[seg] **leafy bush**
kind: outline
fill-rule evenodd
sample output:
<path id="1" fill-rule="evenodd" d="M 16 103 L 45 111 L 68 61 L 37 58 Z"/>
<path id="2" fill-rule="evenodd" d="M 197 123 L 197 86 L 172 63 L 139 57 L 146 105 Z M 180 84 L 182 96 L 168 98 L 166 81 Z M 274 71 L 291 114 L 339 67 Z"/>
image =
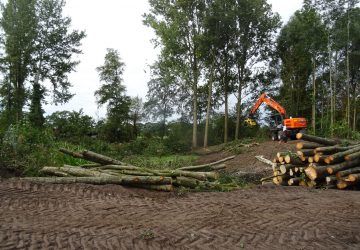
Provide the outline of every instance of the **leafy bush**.
<path id="1" fill-rule="evenodd" d="M 83 114 L 82 109 L 78 112 L 74 111 L 70 112 L 71 111 L 65 111 L 55 112 L 46 118 L 47 122 L 46 121 L 47 127 L 53 129 L 56 137 L 70 139 L 74 137 L 81 137 L 92 134 L 94 131 L 94 127 L 95 123 L 92 117 Z"/>

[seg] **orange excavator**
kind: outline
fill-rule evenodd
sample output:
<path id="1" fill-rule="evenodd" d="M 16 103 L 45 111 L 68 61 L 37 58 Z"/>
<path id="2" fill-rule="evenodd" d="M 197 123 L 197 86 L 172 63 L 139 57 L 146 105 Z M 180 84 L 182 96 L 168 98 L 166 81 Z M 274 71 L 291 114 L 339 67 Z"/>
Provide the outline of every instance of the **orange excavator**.
<path id="1" fill-rule="evenodd" d="M 297 133 L 306 131 L 307 125 L 307 120 L 304 118 L 286 118 L 286 111 L 284 107 L 283 107 L 277 102 L 270 97 L 265 93 L 263 93 L 252 108 L 250 112 L 249 118 L 245 120 L 245 123 L 250 126 L 257 125 L 253 117 L 256 112 L 263 102 L 264 103 L 276 110 L 280 114 L 278 115 L 272 116 L 272 122 L 270 125 L 270 129 L 272 133 L 272 140 L 285 140 L 288 138 L 295 138 Z"/>

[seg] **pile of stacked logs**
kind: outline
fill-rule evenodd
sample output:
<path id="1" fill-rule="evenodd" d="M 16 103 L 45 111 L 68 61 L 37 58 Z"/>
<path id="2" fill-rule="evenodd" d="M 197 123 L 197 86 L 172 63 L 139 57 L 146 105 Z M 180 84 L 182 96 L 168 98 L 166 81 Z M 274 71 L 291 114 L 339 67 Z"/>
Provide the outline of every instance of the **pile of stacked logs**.
<path id="1" fill-rule="evenodd" d="M 183 187 L 191 189 L 218 189 L 220 185 L 217 181 L 219 177 L 217 170 L 225 168 L 224 162 L 234 158 L 235 156 L 228 157 L 219 161 L 208 164 L 193 166 L 182 167 L 174 170 L 164 169 L 152 169 L 133 166 L 117 160 L 91 151 L 73 152 L 66 149 L 60 149 L 61 152 L 76 158 L 80 158 L 94 163 L 80 166 L 73 166 L 65 165 L 61 167 L 51 167 L 47 166 L 42 168 L 41 171 L 46 177 L 32 177 L 23 179 L 34 182 L 65 184 L 72 183 L 82 183 L 102 185 L 103 184 L 115 184 L 161 191 L 171 191 L 179 187 Z"/>
<path id="2" fill-rule="evenodd" d="M 296 144 L 297 152 L 279 152 L 273 162 L 273 170 L 274 174 L 272 178 L 273 183 L 280 185 L 285 185 L 294 186 L 296 185 L 314 187 L 322 187 L 343 189 L 360 187 L 360 143 L 352 143 L 344 140 L 330 139 L 299 133 L 297 133 L 297 139 L 302 141 Z"/>

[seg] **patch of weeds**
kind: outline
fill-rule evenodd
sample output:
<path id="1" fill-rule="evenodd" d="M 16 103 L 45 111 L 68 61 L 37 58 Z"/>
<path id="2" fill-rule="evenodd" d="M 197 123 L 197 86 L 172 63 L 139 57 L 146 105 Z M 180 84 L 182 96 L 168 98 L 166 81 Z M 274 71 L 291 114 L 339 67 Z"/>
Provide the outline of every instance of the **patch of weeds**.
<path id="1" fill-rule="evenodd" d="M 198 157 L 193 155 L 178 155 L 160 156 L 162 157 L 156 156 L 149 156 L 133 155 L 135 156 L 124 157 L 123 161 L 139 167 L 151 168 L 156 169 L 175 169 L 186 166 L 191 166 L 195 162 Z"/>
<path id="2" fill-rule="evenodd" d="M 189 191 L 190 190 L 184 187 L 179 187 L 181 188 L 176 189 L 175 193 L 176 197 L 184 197 Z"/>
<path id="3" fill-rule="evenodd" d="M 140 236 L 141 236 L 142 239 L 146 240 L 150 240 L 155 238 L 155 236 L 154 232 L 150 229 L 147 229 L 143 231 Z"/>
<path id="4" fill-rule="evenodd" d="M 253 138 L 245 138 L 241 140 L 235 140 L 226 144 L 225 145 L 224 150 L 235 154 L 241 154 L 248 151 L 253 147 L 257 145 L 258 145 L 259 141 L 257 138 L 256 140 Z"/>
<path id="5" fill-rule="evenodd" d="M 248 185 L 253 183 L 253 182 L 248 180 L 248 179 L 244 177 L 238 176 L 235 175 L 230 173 L 227 173 L 223 172 L 225 173 L 220 173 L 219 179 L 218 180 L 220 184 L 232 184 L 240 187 L 244 187 Z"/>

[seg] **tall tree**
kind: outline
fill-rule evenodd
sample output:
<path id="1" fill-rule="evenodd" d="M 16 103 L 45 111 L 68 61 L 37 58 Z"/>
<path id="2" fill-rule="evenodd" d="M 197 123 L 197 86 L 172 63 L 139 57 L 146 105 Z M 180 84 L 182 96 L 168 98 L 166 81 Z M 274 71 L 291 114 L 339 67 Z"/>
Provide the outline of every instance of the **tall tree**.
<path id="1" fill-rule="evenodd" d="M 32 81 L 33 87 L 33 95 L 40 89 L 44 92 L 48 91 L 43 84 L 45 80 L 49 80 L 52 85 L 52 89 L 53 99 L 55 103 L 66 103 L 73 95 L 68 91 L 71 84 L 68 79 L 68 74 L 74 71 L 79 62 L 73 59 L 73 55 L 81 53 L 80 47 L 81 41 L 85 36 L 84 31 L 71 30 L 71 17 L 63 17 L 63 8 L 65 5 L 65 0 L 38 0 L 36 6 L 36 14 L 37 18 L 36 35 L 33 42 L 34 50 L 32 54 L 32 64 L 31 70 L 33 77 Z M 44 97 L 39 98 L 31 98 L 31 107 L 40 107 Z M 41 116 L 40 112 L 31 109 L 30 112 L 33 117 Z M 36 120 L 40 120 L 43 118 L 39 117 Z"/>
<path id="2" fill-rule="evenodd" d="M 5 38 L 3 42 L 5 49 L 5 55 L 2 61 L 5 66 L 5 74 L 12 86 L 14 98 L 12 97 L 14 104 L 9 105 L 9 97 L 2 98 L 7 101 L 7 107 L 14 107 L 15 120 L 18 122 L 22 119 L 22 110 L 27 99 L 28 99 L 26 83 L 31 83 L 33 88 L 30 100 L 31 101 L 30 110 L 31 121 L 34 121 L 37 125 L 44 120 L 42 108 L 42 103 L 46 91 L 48 91 L 43 83 L 48 79 L 52 84 L 52 91 L 55 103 L 62 103 L 68 101 L 73 95 L 68 92 L 71 85 L 67 77 L 69 73 L 73 71 L 78 62 L 73 59 L 72 55 L 82 53 L 79 49 L 80 41 L 85 37 L 85 33 L 81 31 L 70 31 L 71 21 L 70 17 L 63 17 L 63 8 L 66 2 L 62 0 L 33 0 L 29 1 L 19 0 L 10 0 L 2 7 L 2 14 L 1 25 Z"/>
<path id="3" fill-rule="evenodd" d="M 133 128 L 132 130 L 134 138 L 135 138 L 138 136 L 139 132 L 138 123 L 143 119 L 144 115 L 144 105 L 142 100 L 143 99 L 137 96 L 132 98 L 131 99 L 131 103 L 129 109 L 129 113 L 130 119 L 132 123 Z"/>
<path id="4" fill-rule="evenodd" d="M 237 114 L 236 125 L 235 139 L 239 138 L 240 119 L 241 113 L 242 90 L 246 87 L 246 81 L 253 72 L 254 70 L 254 66 L 261 62 L 269 62 L 269 58 L 274 57 L 274 53 L 275 49 L 273 41 L 280 25 L 280 16 L 272 11 L 271 5 L 270 5 L 264 0 L 237 0 L 235 12 L 236 14 L 236 35 L 237 39 L 235 41 L 234 50 L 236 65 L 237 79 L 238 85 L 236 110 Z"/>
<path id="5" fill-rule="evenodd" d="M 349 78 L 345 73 L 345 79 L 340 67 L 343 67 L 344 72 L 348 72 L 346 68 L 346 58 L 350 58 L 350 55 L 346 55 L 348 50 L 350 53 L 350 46 L 349 42 L 352 38 L 350 37 L 359 32 L 349 32 L 349 25 L 352 19 L 350 14 L 354 8 L 358 5 L 359 0 L 318 0 L 312 5 L 319 10 L 326 26 L 328 34 L 328 68 L 330 87 L 330 119 L 331 135 L 335 127 L 335 120 L 343 120 L 336 117 L 341 116 L 348 124 L 350 112 L 349 98 L 351 94 L 349 83 Z M 342 81 L 346 81 L 348 84 L 341 84 Z M 343 97 L 345 95 L 345 103 Z M 342 117 L 344 113 L 346 117 Z M 344 92 L 343 86 L 345 89 L 345 94 Z M 343 66 L 345 62 L 345 68 Z"/>
<path id="6" fill-rule="evenodd" d="M 313 114 L 313 125 L 315 128 L 315 112 L 314 108 L 316 104 L 316 93 L 315 89 L 316 65 L 320 59 L 320 56 L 325 52 L 326 36 L 325 28 L 321 21 L 321 19 L 314 8 L 305 8 L 297 12 L 283 28 L 278 39 L 278 51 L 282 64 L 281 74 L 283 83 L 279 93 L 283 96 L 283 101 L 290 110 L 290 114 L 298 116 L 301 115 L 309 117 L 310 112 Z M 311 74 L 313 78 L 312 84 L 308 84 Z M 312 98 L 308 93 L 312 90 L 313 94 Z M 312 110 L 306 108 L 312 104 Z"/>
<path id="7" fill-rule="evenodd" d="M 218 75 L 217 77 L 219 82 L 217 90 L 223 98 L 224 108 L 224 143 L 228 143 L 228 137 L 229 131 L 228 127 L 229 113 L 229 103 L 228 101 L 230 94 L 234 92 L 234 74 L 233 70 L 234 60 L 234 42 L 236 34 L 235 10 L 236 6 L 236 1 L 231 1 L 217 0 L 213 1 L 212 8 L 213 9 L 211 18 L 212 20 L 210 28 L 210 33 L 212 40 L 213 46 L 216 51 L 213 56 L 216 56 L 215 64 Z M 206 40 L 209 37 L 205 37 Z"/>
<path id="8" fill-rule="evenodd" d="M 110 130 L 113 130 L 114 134 L 113 139 L 119 140 L 124 139 L 123 136 L 122 131 L 119 131 L 121 127 L 125 127 L 129 118 L 129 112 L 131 101 L 130 97 L 126 95 L 126 87 L 122 83 L 123 81 L 122 76 L 124 72 L 125 64 L 122 62 L 118 51 L 114 49 L 107 49 L 107 52 L 105 56 L 104 64 L 96 68 L 99 74 L 100 80 L 103 83 L 99 89 L 94 93 L 97 98 L 97 102 L 99 106 L 103 105 L 107 105 L 107 121 L 110 127 Z"/>
<path id="9" fill-rule="evenodd" d="M 148 83 L 148 90 L 146 98 L 147 100 L 144 105 L 144 107 L 148 116 L 155 120 L 160 120 L 162 125 L 162 136 L 166 136 L 166 125 L 167 119 L 173 115 L 174 110 L 174 106 L 176 102 L 177 84 L 176 78 L 172 72 L 170 66 L 167 61 L 165 61 L 160 58 L 151 68 L 152 79 Z"/>
<path id="10" fill-rule="evenodd" d="M 8 82 L 12 85 L 7 88 L 13 90 L 7 94 L 13 94 L 14 98 L 5 98 L 9 103 L 10 99 L 13 104 L 7 103 L 7 108 L 13 108 L 13 111 L 8 109 L 8 113 L 12 113 L 15 117 L 11 120 L 18 122 L 22 119 L 22 109 L 26 100 L 26 91 L 25 84 L 28 77 L 31 72 L 30 67 L 32 63 L 32 55 L 35 49 L 33 43 L 36 36 L 36 26 L 37 22 L 36 13 L 36 0 L 9 0 L 6 4 L 2 6 L 2 16 L 0 24 L 4 34 L 3 44 L 5 49 L 5 55 L 3 59 L 4 66 L 8 76 Z"/>
<path id="11" fill-rule="evenodd" d="M 169 56 L 181 66 L 184 83 L 187 89 L 191 90 L 193 126 L 192 147 L 197 148 L 197 97 L 198 83 L 200 75 L 201 64 L 199 60 L 200 44 L 200 38 L 203 31 L 203 19 L 205 0 L 185 0 L 181 1 L 163 0 L 149 0 L 150 6 L 150 12 L 144 16 L 144 20 L 145 24 L 153 28 L 158 38 L 157 44 L 162 46 L 163 53 Z"/>

